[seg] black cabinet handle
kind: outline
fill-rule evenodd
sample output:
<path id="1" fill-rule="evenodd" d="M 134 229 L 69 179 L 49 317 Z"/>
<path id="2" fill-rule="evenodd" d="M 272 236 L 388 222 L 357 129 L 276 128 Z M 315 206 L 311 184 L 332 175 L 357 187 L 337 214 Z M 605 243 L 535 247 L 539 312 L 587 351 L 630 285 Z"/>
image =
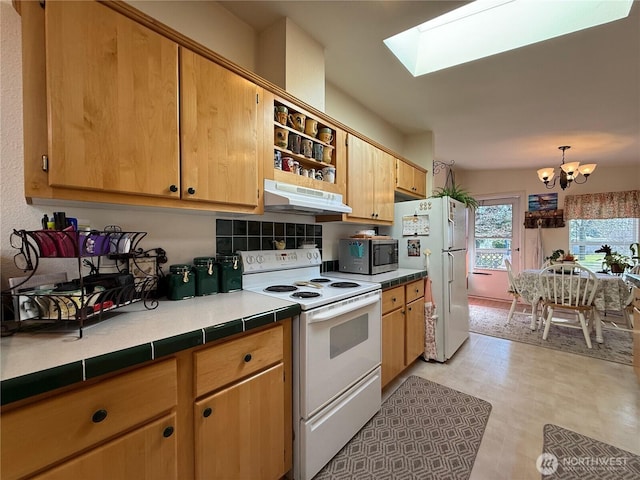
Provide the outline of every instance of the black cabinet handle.
<path id="1" fill-rule="evenodd" d="M 207 418 L 208 417 L 212 414 L 212 408 L 208 407 L 203 410 L 203 417 Z"/>
<path id="2" fill-rule="evenodd" d="M 193 187 L 189 187 L 187 191 L 188 193 L 188 194 L 192 195 L 195 194 L 196 191 L 195 190 Z"/>
<path id="3" fill-rule="evenodd" d="M 100 409 L 95 412 L 92 417 L 92 421 L 95 423 L 99 423 L 106 419 L 107 415 L 107 411 L 103 409 Z"/>
<path id="4" fill-rule="evenodd" d="M 394 297 L 392 297 L 392 302 L 396 302 L 398 300 Z"/>
<path id="5" fill-rule="evenodd" d="M 170 191 L 175 193 L 176 192 L 178 191 L 178 187 L 175 185 L 171 185 L 169 188 Z"/>
<path id="6" fill-rule="evenodd" d="M 167 438 L 171 436 L 174 432 L 174 428 L 171 426 L 169 426 L 165 428 L 163 432 L 163 437 Z"/>
<path id="7" fill-rule="evenodd" d="M 253 356 L 249 353 L 244 356 L 244 361 L 247 362 L 251 361 L 252 357 Z"/>

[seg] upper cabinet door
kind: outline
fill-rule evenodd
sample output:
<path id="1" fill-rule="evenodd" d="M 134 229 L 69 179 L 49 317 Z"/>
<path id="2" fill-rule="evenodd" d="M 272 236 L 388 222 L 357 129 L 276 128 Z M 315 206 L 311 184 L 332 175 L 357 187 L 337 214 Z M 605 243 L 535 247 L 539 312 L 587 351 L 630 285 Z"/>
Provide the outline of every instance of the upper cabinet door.
<path id="1" fill-rule="evenodd" d="M 258 166 L 262 159 L 259 149 L 262 123 L 259 127 L 259 101 L 261 90 L 257 85 L 205 58 L 181 47 L 181 75 L 182 199 L 208 201 L 226 204 L 253 206 L 258 206 L 259 171 Z"/>
<path id="2" fill-rule="evenodd" d="M 369 220 L 373 223 L 392 223 L 394 218 L 394 157 L 384 151 L 353 135 L 349 135 L 347 152 L 348 158 L 348 205 L 352 207 L 352 212 L 346 216 L 351 219 Z"/>
<path id="3" fill-rule="evenodd" d="M 179 184 L 178 90 L 178 49 L 177 44 L 96 2 L 61 2 L 46 2 L 46 65 L 49 132 L 49 184 L 55 186 L 160 196 L 179 196 L 179 192 L 171 192 L 171 186 Z"/>
<path id="4" fill-rule="evenodd" d="M 374 170 L 375 148 L 371 145 L 358 137 L 352 135 L 348 135 L 347 159 L 348 165 L 347 181 L 348 185 L 347 189 L 348 195 L 347 202 L 353 211 L 347 217 L 372 220 L 374 216 Z"/>
<path id="5" fill-rule="evenodd" d="M 393 222 L 394 218 L 394 184 L 395 160 L 393 156 L 386 152 L 374 147 L 376 152 L 374 169 L 375 173 L 374 176 L 375 182 L 374 191 L 375 221 Z"/>

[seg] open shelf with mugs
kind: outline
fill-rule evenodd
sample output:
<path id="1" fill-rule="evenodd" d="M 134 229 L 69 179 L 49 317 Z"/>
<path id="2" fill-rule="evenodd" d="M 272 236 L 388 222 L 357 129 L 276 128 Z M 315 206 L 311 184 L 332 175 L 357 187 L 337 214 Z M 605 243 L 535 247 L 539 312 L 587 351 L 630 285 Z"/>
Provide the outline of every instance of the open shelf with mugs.
<path id="1" fill-rule="evenodd" d="M 274 138 L 273 156 L 274 162 L 274 179 L 279 181 L 298 184 L 312 188 L 340 193 L 341 189 L 336 183 L 337 166 L 336 157 L 336 129 L 325 122 L 297 107 L 285 101 L 274 99 L 274 116 L 273 120 Z"/>

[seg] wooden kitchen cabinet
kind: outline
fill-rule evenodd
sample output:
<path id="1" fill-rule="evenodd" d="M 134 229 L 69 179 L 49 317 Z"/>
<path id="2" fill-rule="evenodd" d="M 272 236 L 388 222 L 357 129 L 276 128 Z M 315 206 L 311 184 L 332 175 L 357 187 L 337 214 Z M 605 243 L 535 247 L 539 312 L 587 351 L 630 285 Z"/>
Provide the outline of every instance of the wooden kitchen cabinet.
<path id="1" fill-rule="evenodd" d="M 425 341 L 424 295 L 424 278 L 405 285 L 406 312 L 405 345 L 405 366 L 409 365 L 417 358 L 424 353 Z"/>
<path id="2" fill-rule="evenodd" d="M 35 198 L 249 213 L 262 213 L 264 122 L 262 118 L 261 87 L 236 73 L 182 46 L 186 40 L 123 3 L 50 1 L 41 7 L 39 2 L 22 2 L 25 163 L 25 196 L 28 202 Z"/>
<path id="3" fill-rule="evenodd" d="M 394 157 L 384 151 L 353 135 L 347 135 L 347 163 L 348 167 L 347 184 L 347 204 L 353 209 L 352 213 L 345 215 L 347 221 L 389 225 L 393 223 L 394 217 Z"/>
<path id="4" fill-rule="evenodd" d="M 2 480 L 9 480 L 35 477 L 41 480 L 92 479 L 167 479 L 256 478 L 274 480 L 282 478 L 292 467 L 292 431 L 291 319 L 285 319 L 253 331 L 209 344 L 179 351 L 171 356 L 125 372 L 110 374 L 64 390 L 3 406 L 0 418 Z"/>
<path id="5" fill-rule="evenodd" d="M 382 386 L 384 387 L 395 378 L 409 365 L 424 352 L 425 325 L 424 318 L 424 280 L 421 279 L 382 291 Z"/>
<path id="6" fill-rule="evenodd" d="M 175 432 L 176 418 L 175 414 L 171 414 L 120 437 L 115 440 L 97 448 L 33 478 L 37 480 L 58 480 L 81 479 L 103 480 L 122 479 L 159 480 L 166 479 L 178 479 L 177 466 L 176 436 Z"/>
<path id="7" fill-rule="evenodd" d="M 131 472 L 130 476 L 115 475 L 107 478 L 177 478 L 176 472 L 175 435 L 167 429 L 176 429 L 175 418 L 171 413 L 177 403 L 176 361 L 171 359 L 134 370 L 96 383 L 15 408 L 3 408 L 0 424 L 2 439 L 2 478 L 7 480 L 21 478 L 65 461 L 62 465 L 44 473 L 42 478 L 90 478 L 84 475 L 66 475 L 99 465 L 106 472 Z M 146 457 L 141 457 L 138 450 L 145 447 Z M 157 477 L 160 465 L 164 468 L 163 474 Z M 160 420 L 154 421 L 161 414 L 167 414 Z"/>
<path id="8" fill-rule="evenodd" d="M 196 398 L 193 405 L 195 469 L 195 478 L 201 480 L 220 478 L 228 480 L 253 478 L 277 480 L 291 469 L 292 423 L 290 374 L 289 349 L 284 338 L 290 339 L 290 323 L 286 321 L 268 329 L 247 335 L 194 353 L 194 390 Z"/>
<path id="9" fill-rule="evenodd" d="M 415 166 L 403 160 L 395 158 L 395 188 L 396 194 L 399 194 L 400 198 L 413 199 L 421 199 L 426 198 L 426 171 Z"/>
<path id="10" fill-rule="evenodd" d="M 47 107 L 49 126 L 48 153 L 48 170 L 49 186 L 156 196 L 180 196 L 179 192 L 171 192 L 170 185 L 179 186 L 180 170 L 178 127 L 178 44 L 96 2 L 60 2 L 46 2 L 45 10 L 46 32 L 46 69 Z"/>
<path id="11" fill-rule="evenodd" d="M 280 479 L 286 471 L 284 464 L 284 377 L 284 368 L 281 362 L 267 369 L 220 391 L 195 403 L 194 409 L 195 427 L 195 451 L 196 479 L 205 480 L 217 478 L 226 479 Z"/>
<path id="12" fill-rule="evenodd" d="M 392 380 L 404 369 L 405 361 L 404 345 L 405 343 L 405 314 L 404 310 L 405 302 L 405 296 L 404 285 L 382 291 L 382 386 L 383 388 Z"/>
<path id="13" fill-rule="evenodd" d="M 262 88 L 204 57 L 181 47 L 180 52 L 180 111 L 182 178 L 182 199 L 216 202 L 220 204 L 241 205 L 254 208 L 258 207 L 260 198 L 262 171 L 258 168 L 262 161 L 262 118 L 260 114 Z"/>

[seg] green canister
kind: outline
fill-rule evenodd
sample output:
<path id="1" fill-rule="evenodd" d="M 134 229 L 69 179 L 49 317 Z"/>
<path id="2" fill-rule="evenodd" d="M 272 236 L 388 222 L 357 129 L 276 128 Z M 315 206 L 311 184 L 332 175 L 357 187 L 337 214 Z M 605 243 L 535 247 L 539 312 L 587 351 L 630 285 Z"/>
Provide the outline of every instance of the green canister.
<path id="1" fill-rule="evenodd" d="M 168 276 L 168 287 L 167 298 L 171 300 L 179 300 L 194 297 L 196 293 L 196 286 L 195 275 L 190 264 L 175 264 L 170 266 L 170 273 Z"/>
<path id="2" fill-rule="evenodd" d="M 216 261 L 215 257 L 197 257 L 192 260 L 194 265 L 193 270 L 195 274 L 196 286 L 196 296 L 203 296 L 217 293 L 219 285 L 219 267 Z"/>
<path id="3" fill-rule="evenodd" d="M 220 267 L 220 292 L 225 293 L 243 289 L 242 288 L 242 265 L 240 256 L 236 255 L 217 255 L 216 260 Z"/>

